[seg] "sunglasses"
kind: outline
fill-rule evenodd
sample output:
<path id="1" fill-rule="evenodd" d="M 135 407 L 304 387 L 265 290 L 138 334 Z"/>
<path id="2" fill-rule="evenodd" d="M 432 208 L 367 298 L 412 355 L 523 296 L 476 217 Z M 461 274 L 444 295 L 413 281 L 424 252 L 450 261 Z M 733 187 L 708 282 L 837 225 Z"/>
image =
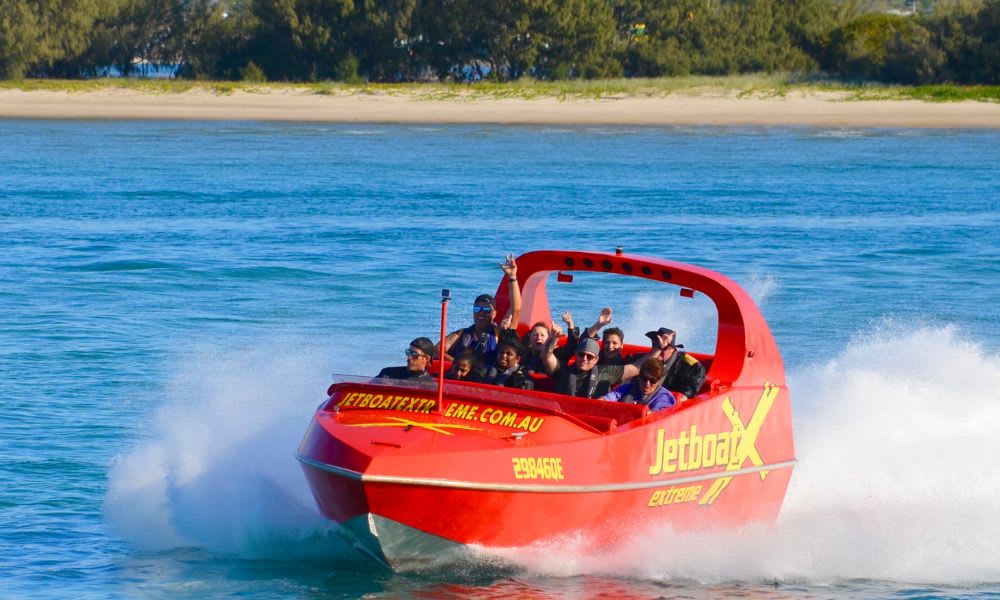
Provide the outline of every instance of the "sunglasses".
<path id="1" fill-rule="evenodd" d="M 422 353 L 408 348 L 404 351 L 407 357 L 420 358 L 431 358 L 427 355 Z"/>
<path id="2" fill-rule="evenodd" d="M 492 312 L 494 309 L 490 306 L 473 306 L 472 312 L 474 313 Z"/>
<path id="3" fill-rule="evenodd" d="M 657 382 L 659 378 L 653 378 L 640 376 L 640 380 L 645 383 L 649 384 L 653 384 Z"/>
<path id="4" fill-rule="evenodd" d="M 580 352 L 576 355 L 582 360 L 596 360 L 598 356 L 588 352 Z"/>

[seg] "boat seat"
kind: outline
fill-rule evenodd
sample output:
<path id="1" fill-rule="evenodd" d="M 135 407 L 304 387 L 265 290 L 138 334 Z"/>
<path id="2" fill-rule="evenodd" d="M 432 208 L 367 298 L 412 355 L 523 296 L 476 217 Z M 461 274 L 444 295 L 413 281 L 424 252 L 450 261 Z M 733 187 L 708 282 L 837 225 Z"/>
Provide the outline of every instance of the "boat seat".
<path id="1" fill-rule="evenodd" d="M 613 420 L 617 423 L 626 423 L 646 415 L 649 411 L 648 407 L 644 405 L 616 402 L 610 402 L 602 400 L 559 395 L 558 402 L 562 411 L 590 424 L 590 418 Z"/>
<path id="2" fill-rule="evenodd" d="M 603 433 L 612 431 L 616 428 L 618 423 L 616 419 L 590 415 L 575 414 L 570 416 L 572 416 Z"/>
<path id="3" fill-rule="evenodd" d="M 537 373 L 531 372 L 530 377 L 534 385 L 534 391 L 552 392 L 554 385 L 552 378 L 548 375 L 543 373 Z"/>

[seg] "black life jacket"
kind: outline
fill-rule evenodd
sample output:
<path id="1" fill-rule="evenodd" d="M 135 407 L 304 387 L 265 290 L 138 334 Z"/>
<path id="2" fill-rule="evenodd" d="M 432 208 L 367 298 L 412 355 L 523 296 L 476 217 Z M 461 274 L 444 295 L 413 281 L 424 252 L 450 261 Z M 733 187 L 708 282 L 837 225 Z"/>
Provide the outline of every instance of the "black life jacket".
<path id="1" fill-rule="evenodd" d="M 561 376 L 560 386 L 556 389 L 560 392 L 571 396 L 593 398 L 597 398 L 609 392 L 611 388 L 615 383 L 605 369 L 598 365 L 585 373 L 581 373 L 574 367 L 563 367 L 565 374 Z"/>
<path id="2" fill-rule="evenodd" d="M 497 327 L 491 324 L 489 330 L 477 336 L 474 325 L 464 329 L 457 339 L 447 351 L 455 359 L 470 349 L 477 362 L 483 365 L 491 365 L 495 364 L 497 348 L 499 342 L 496 331 Z"/>
<path id="3" fill-rule="evenodd" d="M 534 382 L 525 374 L 523 366 L 520 365 L 512 369 L 501 371 L 498 367 L 492 366 L 487 369 L 484 376 L 484 382 L 499 386 L 518 389 L 532 390 L 534 386 Z"/>

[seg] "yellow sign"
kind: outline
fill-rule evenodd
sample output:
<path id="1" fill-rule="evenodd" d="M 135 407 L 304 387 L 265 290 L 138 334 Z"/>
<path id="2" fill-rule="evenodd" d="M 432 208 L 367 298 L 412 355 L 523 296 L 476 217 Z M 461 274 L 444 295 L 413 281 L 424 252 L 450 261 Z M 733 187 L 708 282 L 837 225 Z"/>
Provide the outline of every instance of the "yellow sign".
<path id="1" fill-rule="evenodd" d="M 352 392 L 347 394 L 339 401 L 338 406 L 342 408 L 360 408 L 394 410 L 413 412 L 429 413 L 436 405 L 436 399 L 390 394 L 385 395 L 359 392 Z"/>
<path id="2" fill-rule="evenodd" d="M 512 459 L 514 475 L 516 479 L 539 479 L 560 480 L 564 479 L 562 467 L 561 458 L 543 458 L 517 457 Z"/>
<path id="3" fill-rule="evenodd" d="M 544 422 L 544 418 L 527 415 L 522 417 L 515 411 L 507 411 L 497 408 L 466 404 L 452 403 L 445 411 L 444 416 L 481 422 L 534 432 L 538 431 Z"/>
<path id="4" fill-rule="evenodd" d="M 763 465 L 763 461 L 756 447 L 756 440 L 765 419 L 779 391 L 778 387 L 765 383 L 763 392 L 756 408 L 748 423 L 744 424 L 739 414 L 727 397 L 723 404 L 723 409 L 733 428 L 733 433 L 740 432 L 743 438 L 743 442 L 740 446 L 738 456 L 727 465 L 726 471 L 733 471 L 742 468 L 744 462 L 749 459 L 755 467 Z M 699 502 L 700 505 L 711 504 L 728 485 L 733 477 L 725 477 L 714 481 Z M 762 481 L 766 478 L 768 471 L 762 470 L 759 474 Z"/>
<path id="5" fill-rule="evenodd" d="M 658 429 L 653 462 L 649 468 L 649 475 L 654 476 L 663 473 L 683 472 L 725 465 L 727 472 L 741 469 L 748 458 L 754 466 L 762 465 L 763 461 L 756 447 L 757 437 L 779 391 L 778 387 L 765 383 L 763 392 L 749 421 L 745 424 L 728 396 L 723 400 L 722 409 L 731 425 L 731 431 L 706 434 L 699 434 L 697 426 L 693 425 L 677 437 L 665 439 L 665 429 Z M 714 481 L 698 504 L 712 504 L 733 477 L 724 477 Z M 762 481 L 766 476 L 768 471 L 760 471 Z"/>
<path id="6" fill-rule="evenodd" d="M 648 506 L 652 507 L 692 502 L 697 500 L 702 488 L 701 484 L 692 486 L 672 487 L 654 491 L 648 502 Z"/>
<path id="7" fill-rule="evenodd" d="M 387 421 L 367 423 L 359 423 L 349 424 L 349 426 L 358 427 L 399 427 L 420 428 L 425 429 L 446 435 L 453 435 L 448 429 L 469 430 L 478 430 L 478 428 L 463 425 L 422 422 L 396 417 L 388 417 Z"/>

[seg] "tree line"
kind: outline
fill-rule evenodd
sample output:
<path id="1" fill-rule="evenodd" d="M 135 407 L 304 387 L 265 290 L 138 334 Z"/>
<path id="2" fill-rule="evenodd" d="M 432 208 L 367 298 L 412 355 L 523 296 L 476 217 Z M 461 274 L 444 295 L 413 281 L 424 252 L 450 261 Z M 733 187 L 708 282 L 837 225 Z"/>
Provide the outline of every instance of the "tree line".
<path id="1" fill-rule="evenodd" d="M 876 9 L 879 5 L 861 0 L 0 0 L 0 78 L 47 77 L 76 78 L 98 76 L 112 67 L 120 74 L 132 76 L 148 65 L 168 66 L 177 78 L 264 81 L 422 81 L 531 78 L 543 80 L 780 72 L 822 74 L 843 79 L 917 84 L 943 82 L 996 85 L 1000 80 L 1000 0 L 910 0 L 915 15 Z"/>

